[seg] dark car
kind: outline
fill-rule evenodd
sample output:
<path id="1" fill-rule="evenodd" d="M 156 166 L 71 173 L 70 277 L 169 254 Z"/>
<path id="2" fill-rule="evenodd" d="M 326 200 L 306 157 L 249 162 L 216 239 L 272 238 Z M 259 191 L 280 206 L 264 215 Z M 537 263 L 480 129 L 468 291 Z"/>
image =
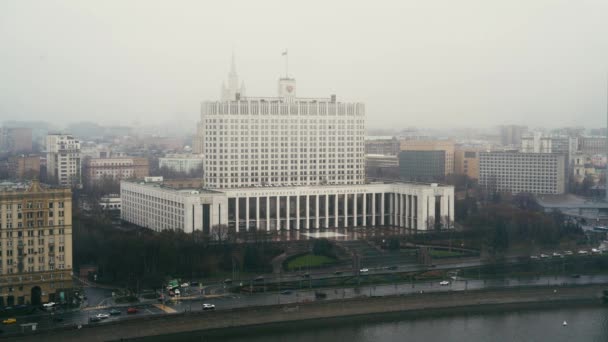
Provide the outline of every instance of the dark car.
<path id="1" fill-rule="evenodd" d="M 96 322 L 100 322 L 101 320 L 101 319 L 95 316 L 91 316 L 90 318 L 89 316 L 89 322 L 93 323 Z"/>
<path id="2" fill-rule="evenodd" d="M 109 314 L 112 315 L 120 315 L 121 313 L 121 311 L 116 309 L 111 309 L 113 310 L 110 310 Z"/>
<path id="3" fill-rule="evenodd" d="M 195 286 L 199 286 L 199 283 L 195 281 L 191 281 L 193 282 L 190 282 L 190 286 L 195 287 Z"/>
<path id="4" fill-rule="evenodd" d="M 131 307 L 127 309 L 127 313 L 130 314 L 134 314 L 138 312 L 138 309 L 133 307 Z"/>
<path id="5" fill-rule="evenodd" d="M 310 274 L 308 273 L 306 273 L 301 276 L 304 278 L 310 278 Z"/>
<path id="6" fill-rule="evenodd" d="M 255 278 L 255 281 L 263 281 L 264 279 L 264 277 L 263 276 L 259 276 Z"/>
<path id="7" fill-rule="evenodd" d="M 280 292 L 282 295 L 289 295 L 293 293 L 293 291 L 291 290 L 284 290 Z"/>
<path id="8" fill-rule="evenodd" d="M 232 279 L 225 279 L 224 281 L 224 285 L 225 284 L 229 285 L 233 283 Z M 256 279 L 257 281 L 257 278 Z"/>
<path id="9" fill-rule="evenodd" d="M 398 268 L 398 266 L 394 265 L 390 266 L 386 269 L 391 270 L 397 270 Z"/>
<path id="10" fill-rule="evenodd" d="M 341 271 L 335 271 L 334 274 L 336 275 L 340 275 L 344 273 Z"/>

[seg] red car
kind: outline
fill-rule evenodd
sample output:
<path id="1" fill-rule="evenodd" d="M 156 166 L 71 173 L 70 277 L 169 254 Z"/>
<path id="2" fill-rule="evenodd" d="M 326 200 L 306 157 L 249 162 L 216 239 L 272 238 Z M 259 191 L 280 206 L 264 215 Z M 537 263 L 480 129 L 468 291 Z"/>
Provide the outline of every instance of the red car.
<path id="1" fill-rule="evenodd" d="M 128 308 L 127 313 L 130 314 L 134 314 L 138 312 L 138 309 L 136 308 L 130 307 L 132 308 Z"/>

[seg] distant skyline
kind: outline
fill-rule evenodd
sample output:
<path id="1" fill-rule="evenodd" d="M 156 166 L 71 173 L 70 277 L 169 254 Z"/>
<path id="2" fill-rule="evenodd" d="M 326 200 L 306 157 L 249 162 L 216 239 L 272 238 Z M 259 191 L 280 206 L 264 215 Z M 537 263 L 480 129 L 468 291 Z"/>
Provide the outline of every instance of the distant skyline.
<path id="1" fill-rule="evenodd" d="M 91 121 L 106 124 L 160 123 L 172 121 L 197 122 L 201 101 L 219 99 L 222 82 L 227 79 L 232 51 L 236 56 L 236 69 L 250 96 L 272 96 L 276 94 L 276 81 L 285 68 L 280 52 L 289 49 L 290 74 L 298 80 L 298 96 L 328 96 L 336 93 L 339 100 L 364 102 L 367 106 L 367 124 L 369 128 L 422 127 L 486 127 L 504 124 L 520 124 L 552 128 L 566 126 L 604 127 L 606 123 L 606 73 L 608 69 L 608 20 L 608 2 L 587 0 L 578 1 L 552 0 L 493 2 L 479 0 L 447 1 L 311 1 L 287 3 L 283 1 L 46 1 L 21 0 L 0 2 L 0 120 L 44 120 L 60 126 L 79 121 Z"/>

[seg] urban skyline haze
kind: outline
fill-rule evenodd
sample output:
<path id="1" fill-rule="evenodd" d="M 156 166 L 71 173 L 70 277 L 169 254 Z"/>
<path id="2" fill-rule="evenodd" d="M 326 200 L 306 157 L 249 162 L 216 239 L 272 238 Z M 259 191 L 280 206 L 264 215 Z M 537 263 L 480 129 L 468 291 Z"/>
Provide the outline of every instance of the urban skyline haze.
<path id="1" fill-rule="evenodd" d="M 218 99 L 230 65 L 230 54 L 235 51 L 237 72 L 246 85 L 249 97 L 276 93 L 276 80 L 285 72 L 281 51 L 289 49 L 290 75 L 298 80 L 298 94 L 305 97 L 337 95 L 339 101 L 361 101 L 366 103 L 369 128 L 422 126 L 435 127 L 479 127 L 503 124 L 521 124 L 550 127 L 576 125 L 592 128 L 605 126 L 606 100 L 606 72 L 608 68 L 608 42 L 604 37 L 608 29 L 608 3 L 600 1 L 527 1 L 493 2 L 468 0 L 455 3 L 448 1 L 378 1 L 373 6 L 361 1 L 311 1 L 286 4 L 279 1 L 224 1 L 210 2 L 188 1 L 25 1 L 0 3 L 0 39 L 4 47 L 0 59 L 0 119 L 5 120 L 43 120 L 59 123 L 94 121 L 107 124 L 159 123 L 172 120 L 197 121 L 202 101 Z"/>

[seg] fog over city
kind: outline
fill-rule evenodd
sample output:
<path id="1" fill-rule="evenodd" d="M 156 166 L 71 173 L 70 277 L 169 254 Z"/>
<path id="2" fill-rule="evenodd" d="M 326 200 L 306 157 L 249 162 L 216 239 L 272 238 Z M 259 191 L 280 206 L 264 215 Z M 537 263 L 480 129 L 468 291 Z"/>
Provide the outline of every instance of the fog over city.
<path id="1" fill-rule="evenodd" d="M 419 126 L 434 127 L 481 127 L 502 124 L 520 124 L 549 127 L 576 125 L 591 127 L 604 126 L 606 110 L 606 72 L 608 68 L 608 1 L 519 0 L 511 1 L 468 0 L 464 1 L 296 1 L 22 1 L 0 2 L 0 120 L 43 120 L 61 125 L 76 121 L 93 121 L 106 124 L 160 123 L 177 120 L 198 121 L 201 101 L 218 99 L 221 85 L 229 71 L 231 54 L 235 52 L 237 72 L 246 85 L 248 96 L 268 96 L 276 93 L 276 81 L 284 72 L 283 50 L 288 49 L 290 75 L 298 79 L 298 96 L 327 96 L 337 94 L 338 100 L 364 102 L 367 107 L 367 128 Z"/>

